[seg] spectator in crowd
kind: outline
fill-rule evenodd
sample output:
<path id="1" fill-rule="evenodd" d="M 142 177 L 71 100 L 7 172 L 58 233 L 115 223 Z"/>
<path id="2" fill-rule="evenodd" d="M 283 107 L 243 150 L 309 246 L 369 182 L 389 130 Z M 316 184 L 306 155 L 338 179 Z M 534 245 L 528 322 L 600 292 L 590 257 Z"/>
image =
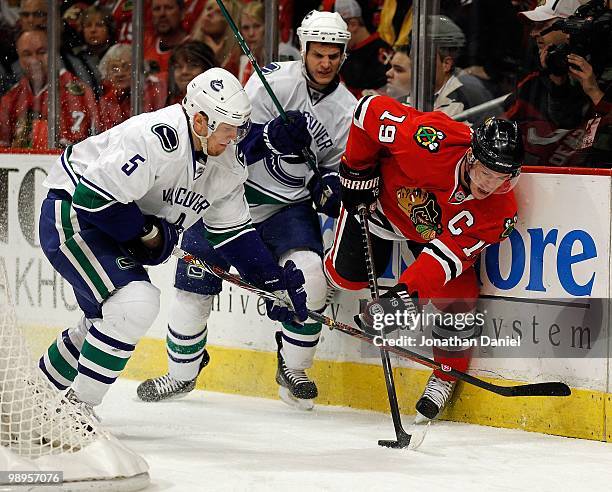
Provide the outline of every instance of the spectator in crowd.
<path id="1" fill-rule="evenodd" d="M 211 48 L 207 45 L 198 41 L 188 41 L 175 48 L 169 60 L 169 72 L 168 95 L 166 105 L 180 103 L 185 96 L 188 83 L 199 74 L 213 67 L 217 67 L 218 63 Z"/>
<path id="2" fill-rule="evenodd" d="M 12 0 L 14 2 L 0 1 L 0 96 L 4 94 L 16 81 L 15 77 L 11 69 L 11 65 L 17 60 L 17 55 L 14 46 L 14 40 L 18 29 L 19 9 L 19 0 Z"/>
<path id="3" fill-rule="evenodd" d="M 100 130 L 104 131 L 128 119 L 131 115 L 131 69 L 132 65 L 131 58 L 131 46 L 127 44 L 116 44 L 109 49 L 102 59 L 99 67 L 103 82 L 103 94 L 99 102 L 100 120 Z M 145 81 L 143 108 L 144 112 L 156 110 L 164 107 L 167 91 L 166 82 L 153 75 L 149 75 Z"/>
<path id="4" fill-rule="evenodd" d="M 206 3 L 206 0 L 184 0 L 184 10 L 182 24 L 183 30 L 188 34 L 192 32 L 194 26 L 202 12 Z"/>
<path id="5" fill-rule="evenodd" d="M 47 11 L 48 9 L 46 0 L 21 0 L 19 15 L 19 22 L 21 31 L 40 30 L 45 30 L 47 26 Z"/>
<path id="6" fill-rule="evenodd" d="M 460 28 L 446 16 L 436 15 L 428 17 L 428 25 L 435 51 L 435 61 L 434 98 L 433 109 L 441 111 L 452 117 L 468 109 L 486 102 L 492 99 L 492 95 L 478 78 L 468 74 L 464 74 L 455 66 L 455 62 L 465 44 L 465 36 Z M 405 62 L 401 67 L 403 87 L 410 87 L 411 73 L 411 64 L 407 47 L 402 49 L 406 57 L 400 57 L 399 61 Z M 483 122 L 486 117 L 496 115 L 502 112 L 502 107 L 495 107 L 482 114 L 472 116 L 466 122 L 471 125 L 477 125 Z M 396 71 L 392 69 L 390 78 L 393 79 Z M 411 102 L 409 95 L 405 102 L 410 106 Z"/>
<path id="7" fill-rule="evenodd" d="M 263 67 L 264 61 L 265 23 L 265 14 L 264 5 L 260 0 L 256 0 L 247 4 L 242 11 L 240 25 L 240 31 L 259 65 Z M 240 56 L 239 67 L 239 74 L 238 78 L 242 85 L 245 85 L 253 72 L 253 67 L 247 56 L 243 54 Z"/>
<path id="8" fill-rule="evenodd" d="M 410 34 L 412 29 L 413 17 L 412 0 L 385 0 L 380 15 L 380 23 L 378 27 L 378 32 L 381 38 L 391 46 L 408 44 Z"/>
<path id="9" fill-rule="evenodd" d="M 67 57 L 72 69 L 73 73 L 88 84 L 92 88 L 97 99 L 101 98 L 102 90 L 102 78 L 98 67 L 101 59 L 113 43 L 114 35 L 114 23 L 109 11 L 95 6 L 91 6 L 81 11 L 79 18 L 79 22 L 84 42 L 83 46 L 79 49 L 75 55 L 68 55 Z"/>
<path id="10" fill-rule="evenodd" d="M 408 98 L 411 90 L 411 75 L 412 67 L 408 45 L 396 46 L 390 62 L 390 67 L 386 73 L 387 85 L 385 89 L 386 95 L 394 98 L 405 104 L 408 102 Z"/>
<path id="11" fill-rule="evenodd" d="M 576 156 L 569 164 L 573 166 L 582 166 L 612 168 L 612 82 L 609 78 L 612 74 L 607 73 L 608 78 L 598 77 L 594 68 L 584 57 L 571 53 L 568 57 L 570 79 L 577 80 L 588 99 L 588 103 L 583 119 L 576 132 L 579 138 L 576 147 Z M 563 105 L 559 105 L 557 109 L 563 112 Z M 610 67 L 606 67 L 609 72 Z"/>
<path id="12" fill-rule="evenodd" d="M 132 29 L 132 15 L 134 8 L 133 0 L 117 0 L 112 2 L 112 6 L 107 4 L 106 7 L 111 9 L 112 15 L 116 30 L 116 41 L 119 43 L 129 43 L 132 39 L 131 33 Z M 145 29 L 145 36 L 153 36 L 152 25 L 152 14 L 150 8 L 145 8 L 145 17 L 144 21 Z M 146 6 L 149 6 L 148 2 L 144 2 Z"/>
<path id="13" fill-rule="evenodd" d="M 391 47 L 381 39 L 378 33 L 371 34 L 365 25 L 362 15 L 362 9 L 356 0 L 336 0 L 334 10 L 339 13 L 347 24 L 351 37 L 348 46 L 347 58 L 342 67 L 340 73 L 343 80 L 348 89 L 359 99 L 364 89 L 378 89 L 386 84 L 386 73 L 388 61 L 392 53 Z"/>
<path id="14" fill-rule="evenodd" d="M 23 148 L 47 149 L 47 69 L 48 65 L 47 44 L 47 35 L 44 30 L 22 32 L 15 43 L 23 76 L 2 98 L 0 102 L 0 145 Z M 79 141 L 94 133 L 97 125 L 97 115 L 95 99 L 91 89 L 69 72 L 63 69 L 59 73 L 60 103 L 60 115 L 59 142 L 61 147 Z"/>
<path id="15" fill-rule="evenodd" d="M 211 47 L 222 68 L 226 69 L 236 76 L 238 76 L 239 67 L 240 49 L 236 41 L 232 31 L 224 17 L 216 0 L 208 0 L 201 15 L 196 24 L 192 33 L 192 39 L 204 42 Z M 238 0 L 228 0 L 223 3 L 234 20 L 241 18 L 242 3 Z"/>
<path id="16" fill-rule="evenodd" d="M 151 7 L 153 30 L 153 34 L 149 34 L 145 36 L 144 45 L 144 59 L 148 66 L 148 73 L 162 73 L 161 77 L 167 77 L 168 63 L 172 50 L 181 43 L 187 40 L 188 36 L 181 26 L 183 15 L 184 4 L 183 0 L 151 0 Z"/>
<path id="17" fill-rule="evenodd" d="M 464 68 L 464 72 L 478 77 L 495 97 L 503 95 L 513 90 L 517 82 L 525 73 L 522 68 L 522 64 L 531 62 L 525 55 L 525 46 L 527 42 L 523 26 L 518 16 L 519 11 L 531 9 L 537 1 L 531 0 L 475 0 L 467 2 L 463 0 L 440 0 L 440 13 L 450 18 L 462 29 L 466 36 L 466 45 L 457 61 L 457 65 Z M 531 5 L 524 8 L 520 5 Z"/>
<path id="18" fill-rule="evenodd" d="M 549 0 L 532 10 L 521 12 L 522 17 L 529 22 L 529 34 L 538 46 L 541 68 L 529 74 L 519 82 L 515 92 L 505 101 L 506 117 L 518 121 L 525 141 L 526 153 L 526 164 L 535 165 L 569 165 L 573 153 L 569 150 L 576 148 L 581 132 L 574 131 L 580 124 L 589 100 L 580 86 L 570 82 L 568 74 L 558 75 L 551 73 L 547 66 L 547 56 L 552 46 L 567 43 L 568 35 L 560 30 L 547 31 L 556 21 L 569 17 L 582 4 L 581 0 Z"/>
<path id="19" fill-rule="evenodd" d="M 63 5 L 61 11 L 63 11 L 62 16 L 61 48 L 62 52 L 61 55 L 64 59 L 66 53 L 72 54 L 78 52 L 81 48 L 84 42 L 82 35 L 82 27 L 80 21 L 80 17 L 82 12 L 90 6 L 84 2 L 76 2 L 69 5 Z M 67 68 L 72 71 L 68 66 Z"/>

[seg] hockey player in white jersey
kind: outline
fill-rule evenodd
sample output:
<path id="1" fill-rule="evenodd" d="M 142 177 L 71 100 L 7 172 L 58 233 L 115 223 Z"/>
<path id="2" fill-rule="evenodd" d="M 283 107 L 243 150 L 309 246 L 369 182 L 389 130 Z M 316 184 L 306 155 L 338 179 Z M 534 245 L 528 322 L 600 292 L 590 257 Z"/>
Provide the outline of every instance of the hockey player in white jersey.
<path id="1" fill-rule="evenodd" d="M 45 182 L 50 190 L 42 205 L 40 224 L 41 247 L 52 265 L 72 285 L 83 316 L 77 326 L 63 331 L 40 359 L 39 368 L 58 389 L 70 388 L 68 396 L 88 409 L 100 403 L 109 387 L 123 370 L 137 343 L 154 321 L 159 311 L 159 290 L 153 286 L 143 265 L 156 265 L 168 259 L 181 231 L 200 221 L 211 238 L 218 238 L 216 252 L 250 281 L 278 293 L 293 304 L 293 310 L 279 303 L 267 303 L 268 314 L 272 319 L 288 322 L 307 318 L 303 274 L 291 263 L 279 266 L 252 226 L 243 186 L 248 171 L 236 150 L 236 144 L 249 132 L 251 107 L 249 99 L 236 78 L 224 69 L 212 68 L 190 81 L 182 106 L 176 104 L 155 112 L 138 115 L 111 129 L 67 148 L 52 168 Z"/>
<path id="2" fill-rule="evenodd" d="M 263 69 L 266 79 L 289 117 L 289 123 L 284 123 L 260 79 L 253 74 L 245 88 L 253 105 L 251 133 L 239 144 L 247 162 L 249 175 L 245 188 L 255 227 L 281 266 L 291 259 L 304 273 L 309 308 L 313 310 L 325 309 L 327 286 L 322 265 L 323 248 L 321 231 L 317 211 L 336 218 L 339 212 L 339 165 L 346 143 L 356 99 L 339 81 L 338 72 L 346 56 L 346 47 L 350 37 L 346 24 L 337 13 L 313 11 L 305 17 L 298 32 L 301 44 L 302 60 L 269 64 Z M 178 265 L 175 285 L 178 289 L 169 320 L 168 342 L 169 374 L 141 383 L 137 394 L 145 401 L 156 401 L 193 390 L 199 367 L 187 354 L 196 349 L 195 341 L 205 340 L 207 328 L 202 321 L 203 314 L 209 315 L 212 296 L 221 291 L 221 281 L 184 264 Z M 276 378 L 282 400 L 301 408 L 310 409 L 318 392 L 315 382 L 309 379 L 305 372 L 312 364 L 322 324 L 309 322 L 299 326 L 285 322 L 276 336 L 278 347 L 278 366 Z M 185 233 L 183 243 L 191 251 L 200 247 L 202 256 L 207 254 L 195 227 Z M 300 155 L 305 147 L 311 152 L 322 177 L 318 179 Z"/>

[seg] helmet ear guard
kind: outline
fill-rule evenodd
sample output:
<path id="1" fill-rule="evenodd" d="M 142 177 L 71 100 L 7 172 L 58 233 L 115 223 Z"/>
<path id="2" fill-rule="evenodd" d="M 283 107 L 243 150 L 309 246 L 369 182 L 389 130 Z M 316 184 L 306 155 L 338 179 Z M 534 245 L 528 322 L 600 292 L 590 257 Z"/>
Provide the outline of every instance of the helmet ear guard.
<path id="1" fill-rule="evenodd" d="M 524 148 L 521 134 L 517 122 L 491 117 L 473 131 L 471 147 L 474 158 L 493 171 L 506 174 L 510 174 L 513 178 L 519 176 L 524 158 Z"/>

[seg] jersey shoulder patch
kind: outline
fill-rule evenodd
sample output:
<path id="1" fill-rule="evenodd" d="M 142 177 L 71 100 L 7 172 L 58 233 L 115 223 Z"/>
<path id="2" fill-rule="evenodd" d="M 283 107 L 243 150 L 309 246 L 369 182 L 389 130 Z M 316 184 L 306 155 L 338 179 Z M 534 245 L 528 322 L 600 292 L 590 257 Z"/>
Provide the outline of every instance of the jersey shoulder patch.
<path id="1" fill-rule="evenodd" d="M 178 148 L 179 144 L 179 140 L 177 130 L 165 123 L 160 123 L 151 127 L 151 131 L 157 136 L 160 141 L 162 148 L 167 152 L 172 152 Z"/>
<path id="2" fill-rule="evenodd" d="M 277 63 L 273 62 L 263 67 L 261 70 L 264 75 L 268 75 L 269 74 L 277 71 L 280 70 L 281 66 Z"/>

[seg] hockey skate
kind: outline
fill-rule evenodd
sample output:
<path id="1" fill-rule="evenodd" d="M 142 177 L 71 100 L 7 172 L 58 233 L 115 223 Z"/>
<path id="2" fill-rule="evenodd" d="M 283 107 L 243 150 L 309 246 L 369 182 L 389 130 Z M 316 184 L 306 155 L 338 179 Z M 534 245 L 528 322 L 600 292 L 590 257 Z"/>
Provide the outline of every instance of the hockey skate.
<path id="1" fill-rule="evenodd" d="M 279 385 L 279 396 L 282 401 L 301 410 L 311 410 L 315 407 L 313 401 L 318 395 L 318 391 L 315 383 L 309 379 L 304 370 L 292 369 L 287 367 L 281 352 L 282 346 L 282 333 L 277 331 L 276 338 L 278 348 L 277 355 L 278 363 L 276 377 L 276 381 Z"/>
<path id="2" fill-rule="evenodd" d="M 416 404 L 417 415 L 416 422 L 422 421 L 433 420 L 437 418 L 445 407 L 449 400 L 453 392 L 456 382 L 443 380 L 432 374 L 429 379 L 422 395 Z"/>
<path id="3" fill-rule="evenodd" d="M 180 398 L 185 396 L 195 388 L 197 377 L 189 381 L 180 381 L 175 379 L 168 373 L 164 375 L 156 378 L 148 379 L 141 383 L 137 388 L 137 395 L 142 401 L 149 402 L 155 402 L 175 398 Z M 206 348 L 203 353 L 203 357 L 199 367 L 198 376 L 204 367 L 208 365 L 210 358 Z"/>

